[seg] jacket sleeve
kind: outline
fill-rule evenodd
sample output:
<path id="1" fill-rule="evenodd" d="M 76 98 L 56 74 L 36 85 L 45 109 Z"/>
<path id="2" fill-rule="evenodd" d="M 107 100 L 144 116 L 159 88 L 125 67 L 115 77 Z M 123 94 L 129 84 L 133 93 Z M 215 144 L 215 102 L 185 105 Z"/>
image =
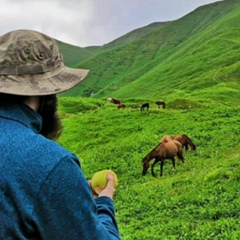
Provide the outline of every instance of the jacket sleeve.
<path id="1" fill-rule="evenodd" d="M 42 186 L 37 197 L 37 202 L 33 212 L 34 225 L 37 226 L 40 238 L 48 240 L 50 239 L 83 240 L 87 239 L 96 240 L 115 240 L 120 239 L 119 233 L 115 217 L 114 207 L 112 199 L 105 197 L 101 197 L 94 199 L 92 196 L 91 190 L 78 164 L 78 160 L 74 154 L 61 160 L 60 162 L 49 175 L 42 185 Z"/>

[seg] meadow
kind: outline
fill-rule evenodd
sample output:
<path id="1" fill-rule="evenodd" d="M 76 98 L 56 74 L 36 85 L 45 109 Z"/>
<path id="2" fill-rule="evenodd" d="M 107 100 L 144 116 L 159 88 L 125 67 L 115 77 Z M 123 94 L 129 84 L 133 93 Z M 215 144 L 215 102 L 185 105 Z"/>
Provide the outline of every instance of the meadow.
<path id="1" fill-rule="evenodd" d="M 63 120 L 64 131 L 58 142 L 78 155 L 86 178 L 90 179 L 97 170 L 112 169 L 118 175 L 119 185 L 114 198 L 119 229 L 123 240 L 240 240 L 240 199 L 239 195 L 240 167 L 240 132 L 239 49 L 240 37 L 239 33 L 240 5 L 239 0 L 225 0 L 203 6 L 175 21 L 154 23 L 129 33 L 110 43 L 100 46 L 90 46 L 86 48 L 77 48 L 61 43 L 60 48 L 63 53 L 66 65 L 78 68 L 90 69 L 90 74 L 81 84 L 60 96 L 60 113 Z M 149 170 L 146 176 L 142 176 L 142 160 L 159 142 L 164 135 L 175 135 L 177 134 L 187 134 L 197 147 L 197 151 L 184 152 L 185 164 L 176 159 L 176 171 L 172 171 L 172 161 L 165 162 L 162 178 L 160 175 L 160 166 L 154 166 L 157 177 L 153 177 Z M 127 109 L 117 109 L 116 105 L 107 102 L 108 96 L 120 99 L 127 105 Z M 149 111 L 140 111 L 139 105 L 145 102 L 151 103 Z M 163 99 L 167 104 L 166 109 L 158 108 L 154 102 Z"/>
<path id="2" fill-rule="evenodd" d="M 82 168 L 88 180 L 97 170 L 112 169 L 118 174 L 119 184 L 114 198 L 119 229 L 123 240 L 173 240 L 177 239 L 192 240 L 220 239 L 229 240 L 240 239 L 240 193 L 239 189 L 240 173 L 240 113 L 240 106 L 219 104 L 215 106 L 207 105 L 203 106 L 180 102 L 171 102 L 166 109 L 159 108 L 151 102 L 149 111 L 142 111 L 138 108 L 131 108 L 147 100 L 141 99 L 136 100 L 130 99 L 125 99 L 126 109 L 117 109 L 116 105 L 109 103 L 104 99 L 65 97 L 59 97 L 60 103 L 59 108 L 64 127 L 64 131 L 59 141 L 61 145 L 76 153 L 81 160 Z M 141 163 L 142 159 L 152 148 L 156 146 L 164 135 L 188 134 L 197 147 L 197 152 L 184 151 L 185 163 L 176 160 L 176 171 L 172 171 L 171 160 L 165 163 L 162 177 L 158 176 L 160 172 L 159 165 L 154 168 L 158 177 L 153 177 L 149 170 L 146 176 L 141 175 L 142 168 Z"/>

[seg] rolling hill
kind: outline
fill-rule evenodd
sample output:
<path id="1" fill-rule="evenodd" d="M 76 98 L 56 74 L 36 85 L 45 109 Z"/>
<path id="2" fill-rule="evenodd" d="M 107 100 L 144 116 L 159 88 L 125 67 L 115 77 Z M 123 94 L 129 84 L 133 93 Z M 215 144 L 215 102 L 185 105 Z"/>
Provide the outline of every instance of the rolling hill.
<path id="1" fill-rule="evenodd" d="M 238 29 L 238 23 L 240 20 L 240 2 L 233 0 L 228 0 L 206 5 L 198 8 L 180 19 L 164 24 L 160 24 L 153 29 L 151 25 L 139 30 L 140 32 L 144 30 L 145 34 L 138 34 L 132 38 L 128 36 L 134 36 L 134 31 L 113 42 L 103 46 L 97 47 L 92 52 L 90 47 L 83 49 L 88 53 L 73 66 L 81 68 L 86 68 L 91 70 L 89 76 L 79 86 L 64 94 L 64 96 L 82 96 L 98 98 L 115 97 L 123 99 L 164 99 L 169 102 L 177 101 L 181 99 L 198 103 L 203 104 L 207 103 L 229 105 L 238 103 L 240 98 L 239 87 L 239 73 L 238 69 L 240 65 L 239 56 L 239 51 L 240 35 Z M 68 53 L 63 51 L 64 58 Z M 145 31 L 149 27 L 149 31 Z"/>

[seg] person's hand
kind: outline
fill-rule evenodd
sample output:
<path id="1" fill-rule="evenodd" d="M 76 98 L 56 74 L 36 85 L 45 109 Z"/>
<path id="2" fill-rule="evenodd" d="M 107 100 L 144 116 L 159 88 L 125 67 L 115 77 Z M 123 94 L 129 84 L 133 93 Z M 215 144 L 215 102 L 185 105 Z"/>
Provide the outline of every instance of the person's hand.
<path id="1" fill-rule="evenodd" d="M 98 196 L 100 197 L 101 196 L 106 196 L 111 198 L 112 200 L 114 195 L 115 190 L 114 185 L 115 181 L 114 177 L 112 173 L 108 173 L 107 178 L 108 181 L 107 186 L 103 189 Z"/>
<path id="2" fill-rule="evenodd" d="M 99 194 L 98 196 L 95 192 L 93 192 L 93 196 L 94 198 L 104 196 L 106 196 L 112 199 L 113 199 L 114 194 L 115 190 L 114 185 L 115 181 L 114 177 L 112 173 L 108 173 L 107 178 L 108 182 L 106 187 L 102 189 L 102 190 Z M 91 187 L 91 180 L 89 180 L 89 183 Z"/>

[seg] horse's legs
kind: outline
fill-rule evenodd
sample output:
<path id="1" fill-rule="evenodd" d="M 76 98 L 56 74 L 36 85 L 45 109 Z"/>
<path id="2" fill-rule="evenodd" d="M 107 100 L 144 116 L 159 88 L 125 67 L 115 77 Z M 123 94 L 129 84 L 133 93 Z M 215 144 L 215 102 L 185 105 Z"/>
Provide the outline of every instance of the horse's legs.
<path id="1" fill-rule="evenodd" d="M 188 144 L 185 145 L 185 150 L 188 151 L 189 147 L 188 148 Z"/>
<path id="2" fill-rule="evenodd" d="M 160 176 L 164 175 L 163 174 L 164 159 L 163 161 L 163 159 L 159 160 L 161 161 L 160 168 Z"/>
<path id="3" fill-rule="evenodd" d="M 184 163 L 184 161 L 183 152 L 181 151 L 180 150 L 177 154 L 178 158 Z"/>
<path id="4" fill-rule="evenodd" d="M 155 176 L 154 171 L 154 167 L 156 160 L 155 158 L 155 161 L 152 163 L 151 168 L 151 172 L 152 176 L 156 177 Z"/>
<path id="5" fill-rule="evenodd" d="M 159 159 L 157 158 L 156 157 L 152 165 L 151 166 L 151 170 L 152 176 L 154 176 L 155 178 L 154 167 L 157 162 L 158 164 Z"/>
<path id="6" fill-rule="evenodd" d="M 175 157 L 171 158 L 172 162 L 172 170 L 176 170 L 175 163 L 175 158 L 173 158 Z"/>

